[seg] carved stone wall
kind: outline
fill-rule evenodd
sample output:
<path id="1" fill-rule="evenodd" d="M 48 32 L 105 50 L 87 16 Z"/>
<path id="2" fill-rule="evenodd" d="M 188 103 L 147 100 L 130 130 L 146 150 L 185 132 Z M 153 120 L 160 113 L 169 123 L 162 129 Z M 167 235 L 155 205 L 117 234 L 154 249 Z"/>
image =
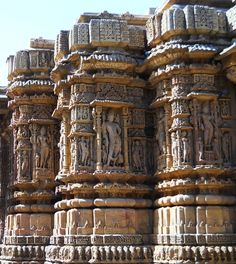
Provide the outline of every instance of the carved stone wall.
<path id="1" fill-rule="evenodd" d="M 227 48 L 229 44 L 227 38 L 230 28 L 228 23 L 233 19 L 228 16 L 233 10 L 226 12 L 215 7 L 192 5 L 185 5 L 179 6 L 170 6 L 148 20 L 147 25 L 148 29 L 147 36 L 149 44 L 152 48 L 145 63 L 150 72 L 149 84 L 157 93 L 151 104 L 156 122 L 154 124 L 156 144 L 156 149 L 154 155 L 157 169 L 155 175 L 157 182 L 155 186 L 156 199 L 154 203 L 154 248 L 153 259 L 154 263 L 186 263 L 201 263 L 205 262 L 212 263 L 233 263 L 235 260 L 233 255 L 235 242 L 235 179 L 232 170 L 235 165 L 235 152 L 233 151 L 235 143 L 235 124 L 234 120 L 235 110 L 235 90 L 233 84 L 228 81 L 223 73 L 222 68 L 216 61 L 212 60 L 216 54 Z"/>
<path id="2" fill-rule="evenodd" d="M 50 79 L 49 75 L 50 71 L 54 65 L 52 45 L 46 49 L 41 46 L 40 42 L 36 44 L 36 40 L 31 40 L 34 45 L 34 49 L 20 51 L 13 57 L 9 57 L 9 83 L 8 90 L 9 102 L 8 104 L 12 111 L 12 117 L 9 127 L 13 136 L 12 146 L 8 157 L 11 161 L 11 166 L 8 177 L 7 208 L 7 212 L 5 222 L 4 240 L 1 249 L 1 258 L 4 263 L 16 263 L 13 261 L 29 261 L 34 258 L 37 263 L 43 263 L 45 257 L 44 246 L 48 244 L 53 226 L 53 208 L 55 177 L 57 170 L 56 160 L 57 150 L 57 137 L 56 122 L 51 116 L 55 106 L 56 100 L 53 94 L 53 83 Z"/>
<path id="3" fill-rule="evenodd" d="M 143 99 L 145 92 L 145 82 L 139 75 L 138 71 L 145 58 L 142 50 L 145 44 L 144 25 L 145 19 L 140 19 L 137 24 L 132 24 L 132 17 L 128 16 L 119 17 L 105 12 L 97 15 L 84 15 L 73 28 L 70 34 L 60 33 L 56 47 L 61 47 L 65 43 L 69 43 L 63 54 L 61 50 L 56 48 L 55 53 L 56 66 L 52 72 L 58 102 L 54 115 L 61 120 L 60 158 L 60 169 L 57 178 L 60 183 L 56 190 L 61 196 L 61 200 L 55 204 L 54 227 L 50 245 L 46 250 L 46 257 L 47 263 L 65 262 L 100 262 L 125 261 L 138 263 L 140 261 L 147 263 L 151 261 L 152 249 L 147 240 L 147 235 L 152 231 L 151 189 L 148 185 L 150 175 L 147 174 L 145 122 L 145 109 L 143 103 Z M 64 66 L 61 62 L 62 56 L 66 56 L 67 62 Z M 58 243 L 62 243 L 62 247 L 58 247 Z"/>
<path id="4" fill-rule="evenodd" d="M 158 263 L 236 263 L 236 187 L 235 176 L 236 154 L 235 118 L 236 114 L 236 62 L 234 4 L 229 0 L 216 1 L 170 0 L 152 16 L 135 16 L 130 14 L 88 13 L 82 14 L 71 30 L 60 31 L 56 39 L 53 52 L 53 42 L 40 38 L 31 40 L 31 49 L 20 51 L 8 58 L 9 84 L 7 91 L 11 113 L 2 115 L 0 155 L 7 158 L 7 162 L 0 156 L 0 201 L 2 206 L 0 210 L 0 235 L 3 239 L 0 249 L 0 258 L 2 263 L 113 263 Z"/>

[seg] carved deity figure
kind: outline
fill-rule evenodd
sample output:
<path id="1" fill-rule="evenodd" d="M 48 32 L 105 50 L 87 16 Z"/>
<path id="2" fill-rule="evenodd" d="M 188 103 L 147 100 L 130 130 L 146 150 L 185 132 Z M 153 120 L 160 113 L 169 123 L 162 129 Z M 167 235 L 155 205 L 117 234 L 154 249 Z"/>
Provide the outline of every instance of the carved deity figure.
<path id="1" fill-rule="evenodd" d="M 187 132 L 182 132 L 182 146 L 183 150 L 182 148 L 183 152 L 183 162 L 186 163 L 190 161 L 191 151 L 190 141 L 188 137 Z"/>
<path id="2" fill-rule="evenodd" d="M 210 146 L 212 142 L 214 131 L 214 127 L 211 120 L 211 117 L 209 113 L 207 105 L 205 105 L 203 106 L 202 119 L 202 127 L 201 127 L 203 131 L 204 135 L 204 141 L 205 147 L 208 146 Z"/>
<path id="3" fill-rule="evenodd" d="M 82 165 L 85 166 L 89 165 L 89 142 L 87 138 L 86 140 L 83 136 L 79 142 L 79 158 L 81 162 Z"/>
<path id="4" fill-rule="evenodd" d="M 176 163 L 177 163 L 178 159 L 178 145 L 176 133 L 172 133 L 171 137 L 172 143 L 172 152 L 173 162 Z"/>
<path id="5" fill-rule="evenodd" d="M 132 147 L 132 151 L 133 165 L 135 169 L 140 170 L 142 169 L 142 155 L 143 151 L 142 153 L 143 148 L 141 142 L 138 140 L 137 140 L 133 142 Z"/>
<path id="6" fill-rule="evenodd" d="M 25 149 L 22 153 L 22 159 L 21 168 L 21 172 L 22 176 L 26 176 L 28 170 L 29 164 L 28 155 L 26 150 Z"/>
<path id="7" fill-rule="evenodd" d="M 120 125 L 116 122 L 115 121 L 115 114 L 114 110 L 109 110 L 107 117 L 107 121 L 104 122 L 102 126 L 103 138 L 104 140 L 105 150 L 107 154 L 106 165 L 109 166 L 119 165 L 123 163 L 123 157 L 121 153 L 122 147 L 121 134 L 121 130 Z"/>
<path id="8" fill-rule="evenodd" d="M 39 154 L 39 168 L 46 168 L 48 164 L 48 161 L 50 153 L 50 136 L 46 134 L 47 132 L 46 128 L 44 126 L 40 129 L 40 133 L 37 137 L 37 144 L 40 151 Z"/>

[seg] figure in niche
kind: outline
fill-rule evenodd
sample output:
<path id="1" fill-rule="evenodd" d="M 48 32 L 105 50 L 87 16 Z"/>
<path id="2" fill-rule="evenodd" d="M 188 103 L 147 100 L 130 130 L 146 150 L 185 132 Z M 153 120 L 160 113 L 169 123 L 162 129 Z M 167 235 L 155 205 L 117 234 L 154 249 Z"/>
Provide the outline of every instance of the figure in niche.
<path id="1" fill-rule="evenodd" d="M 213 125 L 211 121 L 211 117 L 208 110 L 208 105 L 204 105 L 203 107 L 202 118 L 202 128 L 204 135 L 204 141 L 205 147 L 210 146 L 211 146 L 212 141 L 214 132 L 214 129 Z"/>
<path id="2" fill-rule="evenodd" d="M 121 129 L 118 123 L 114 121 L 115 119 L 115 114 L 114 110 L 109 110 L 107 117 L 107 121 L 104 122 L 102 126 L 102 130 L 103 134 L 105 148 L 107 153 L 107 161 L 106 165 L 108 166 L 121 165 L 123 162 L 123 157 L 121 153 L 121 144 L 122 146 L 121 139 Z"/>
<path id="3" fill-rule="evenodd" d="M 37 67 L 38 65 L 38 53 L 36 52 L 31 52 L 30 55 L 30 61 L 31 67 Z"/>
<path id="4" fill-rule="evenodd" d="M 75 165 L 76 161 L 75 163 L 76 159 L 76 147 L 74 139 L 71 143 L 71 168 L 72 170 L 76 169 L 76 163 Z"/>
<path id="5" fill-rule="evenodd" d="M 28 53 L 25 51 L 21 51 L 20 54 L 19 63 L 20 67 L 24 68 L 28 68 Z"/>
<path id="6" fill-rule="evenodd" d="M 87 166 L 89 163 L 89 144 L 88 140 L 83 137 L 82 137 L 80 141 L 79 142 L 79 155 L 81 162 L 81 163 L 83 166 Z"/>
<path id="7" fill-rule="evenodd" d="M 21 168 L 21 172 L 22 176 L 27 176 L 28 169 L 29 165 L 28 155 L 26 150 L 25 149 L 22 153 L 22 159 Z"/>
<path id="8" fill-rule="evenodd" d="M 47 168 L 48 164 L 49 157 L 50 153 L 50 136 L 48 135 L 46 135 L 46 128 L 43 126 L 40 130 L 40 134 L 41 135 L 37 136 L 37 144 L 40 151 L 39 158 L 40 156 L 39 163 L 39 168 Z"/>
<path id="9" fill-rule="evenodd" d="M 133 165 L 135 169 L 140 170 L 142 169 L 142 152 L 143 148 L 141 142 L 138 140 L 137 140 L 133 142 L 132 147 L 132 151 Z"/>
<path id="10" fill-rule="evenodd" d="M 178 159 L 178 145 L 176 133 L 172 133 L 171 137 L 172 141 L 172 152 L 173 162 L 176 163 L 177 163 Z"/>
<path id="11" fill-rule="evenodd" d="M 188 132 L 182 132 L 182 140 L 183 156 L 183 162 L 186 163 L 190 161 L 191 152 L 191 148 L 189 139 L 187 133 Z"/>
<path id="12" fill-rule="evenodd" d="M 231 140 L 230 135 L 229 133 L 225 133 L 223 137 L 222 144 L 223 155 L 224 161 L 225 163 L 229 163 L 231 159 L 231 142 L 230 144 Z"/>
<path id="13" fill-rule="evenodd" d="M 47 54 L 43 52 L 41 54 L 40 62 L 40 66 L 43 67 L 47 67 L 47 63 L 48 59 L 47 58 Z"/>

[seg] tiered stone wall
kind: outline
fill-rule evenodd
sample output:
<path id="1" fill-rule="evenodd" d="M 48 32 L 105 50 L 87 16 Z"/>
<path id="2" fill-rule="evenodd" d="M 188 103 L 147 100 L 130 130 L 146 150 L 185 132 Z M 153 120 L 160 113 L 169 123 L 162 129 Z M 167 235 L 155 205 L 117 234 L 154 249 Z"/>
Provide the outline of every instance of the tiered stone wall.
<path id="1" fill-rule="evenodd" d="M 8 57 L 9 67 L 9 84 L 7 93 L 9 97 L 9 106 L 12 111 L 12 115 L 11 122 L 9 127 L 12 131 L 13 138 L 10 159 L 12 159 L 10 172 L 8 181 L 7 206 L 6 224 L 5 228 L 3 244 L 1 248 L 1 258 L 3 263 L 15 263 L 22 260 L 27 261 L 35 260 L 35 263 L 43 263 L 45 253 L 44 246 L 48 244 L 53 226 L 53 214 L 54 210 L 53 201 L 55 197 L 54 191 L 55 181 L 55 174 L 57 170 L 56 158 L 57 154 L 57 138 L 56 121 L 52 119 L 51 115 L 55 107 L 56 99 L 53 94 L 53 83 L 50 79 L 50 72 L 54 65 L 53 56 L 53 43 L 46 49 L 41 45 L 43 40 L 32 40 L 32 46 L 34 43 L 34 49 L 18 51 L 15 56 Z"/>
<path id="2" fill-rule="evenodd" d="M 135 264 L 146 263 L 236 263 L 236 197 L 235 188 L 236 138 L 235 134 L 236 98 L 236 50 L 234 40 L 236 24 L 234 15 L 235 8 L 230 0 L 187 1 L 183 0 L 170 0 L 152 16 L 135 16 L 130 14 L 84 13 L 71 29 L 62 31 L 57 35 L 53 54 L 53 42 L 39 38 L 31 40 L 31 49 L 20 51 L 8 58 L 9 72 L 9 84 L 7 93 L 12 114 L 11 122 L 1 126 L 1 143 L 7 139 L 10 146 L 1 149 L 10 160 L 5 173 L 0 174 L 1 180 L 8 189 L 1 188 L 2 206 L 0 217 L 6 224 L 0 225 L 0 232 L 4 232 L 1 248 L 1 263 L 131 263 Z M 3 168 L 3 158 L 0 163 Z"/>

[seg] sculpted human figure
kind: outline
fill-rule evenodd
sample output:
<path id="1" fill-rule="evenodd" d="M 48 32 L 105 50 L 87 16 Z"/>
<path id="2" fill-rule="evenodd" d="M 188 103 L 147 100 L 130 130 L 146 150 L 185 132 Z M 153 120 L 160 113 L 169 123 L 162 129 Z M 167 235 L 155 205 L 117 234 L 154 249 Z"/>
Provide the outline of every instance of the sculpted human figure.
<path id="1" fill-rule="evenodd" d="M 185 163 L 190 161 L 191 149 L 191 148 L 188 136 L 186 132 L 182 132 L 182 139 L 183 155 L 183 162 L 185 162 Z"/>
<path id="2" fill-rule="evenodd" d="M 213 125 L 211 121 L 211 117 L 207 108 L 204 105 L 202 115 L 202 127 L 204 135 L 204 141 L 205 147 L 211 145 L 213 137 L 214 129 Z"/>
<path id="3" fill-rule="evenodd" d="M 107 153 L 107 161 L 106 165 L 111 167 L 111 161 L 114 167 L 117 163 L 122 163 L 123 158 L 121 152 L 121 129 L 119 125 L 119 124 L 114 121 L 115 117 L 115 113 L 113 110 L 109 110 L 107 117 L 107 121 L 104 122 L 102 126 L 102 130 L 103 134 L 105 148 Z"/>
<path id="4" fill-rule="evenodd" d="M 137 140 L 133 142 L 132 151 L 132 155 L 134 168 L 139 170 L 142 169 L 142 145 L 140 141 L 138 140 Z"/>
<path id="5" fill-rule="evenodd" d="M 48 135 L 46 135 L 46 128 L 43 126 L 40 130 L 40 135 L 37 136 L 37 144 L 39 148 L 40 152 L 40 158 L 39 167 L 42 168 L 46 168 L 47 166 L 49 156 L 50 152 L 50 139 Z"/>
<path id="6" fill-rule="evenodd" d="M 83 137 L 82 137 L 80 141 L 79 142 L 79 147 L 80 159 L 83 166 L 84 166 L 88 165 L 89 157 L 89 145 L 88 140 Z"/>
<path id="7" fill-rule="evenodd" d="M 172 146 L 171 151 L 172 149 L 173 162 L 176 163 L 178 159 L 178 146 L 176 133 L 172 133 L 171 137 L 172 141 Z"/>
<path id="8" fill-rule="evenodd" d="M 29 162 L 28 158 L 27 151 L 24 150 L 22 153 L 22 159 L 21 168 L 21 172 L 23 176 L 26 176 L 27 171 L 29 166 Z"/>

